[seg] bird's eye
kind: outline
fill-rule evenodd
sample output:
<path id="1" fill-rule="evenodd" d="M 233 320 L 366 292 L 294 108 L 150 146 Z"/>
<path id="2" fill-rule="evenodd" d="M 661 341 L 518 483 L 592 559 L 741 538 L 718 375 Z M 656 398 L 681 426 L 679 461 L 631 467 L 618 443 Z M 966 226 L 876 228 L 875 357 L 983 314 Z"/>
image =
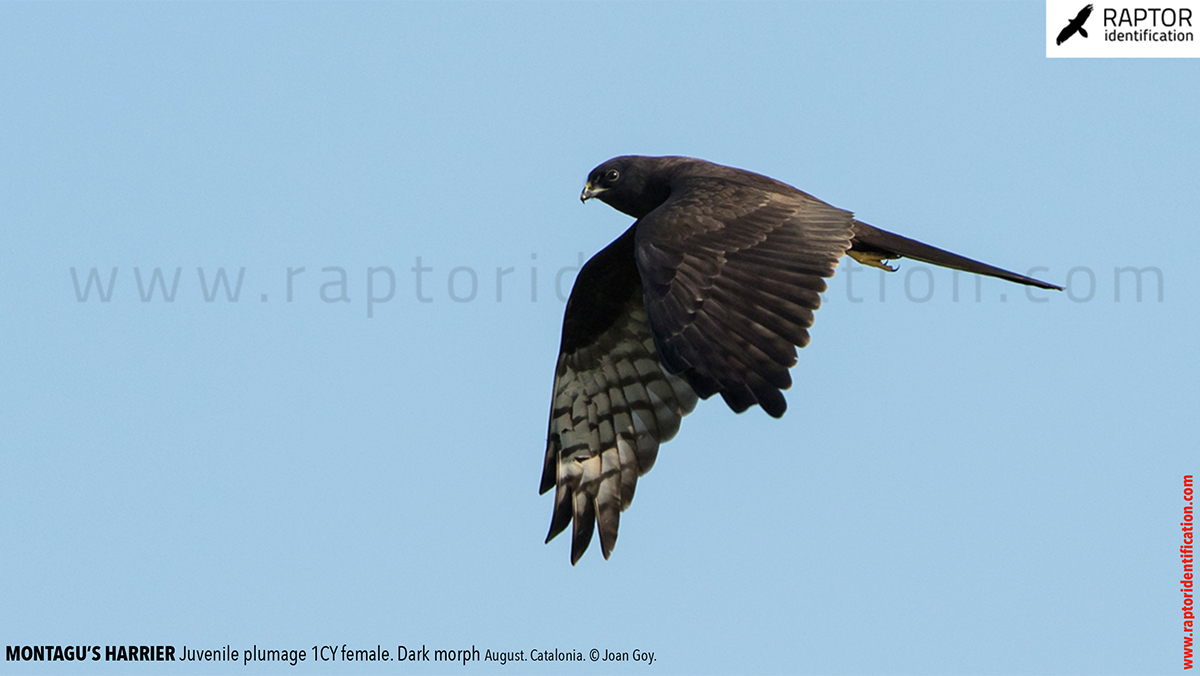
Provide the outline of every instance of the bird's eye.
<path id="1" fill-rule="evenodd" d="M 605 182 L 610 183 L 616 182 L 620 178 L 620 173 L 615 169 L 611 169 L 606 171 L 603 177 Z"/>

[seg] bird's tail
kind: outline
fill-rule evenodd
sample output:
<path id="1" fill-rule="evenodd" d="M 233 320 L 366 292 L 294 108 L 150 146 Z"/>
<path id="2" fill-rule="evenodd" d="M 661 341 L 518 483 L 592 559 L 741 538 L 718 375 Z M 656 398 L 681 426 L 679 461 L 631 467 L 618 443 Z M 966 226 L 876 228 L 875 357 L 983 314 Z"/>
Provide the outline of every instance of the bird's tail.
<path id="1" fill-rule="evenodd" d="M 1062 290 L 1062 287 L 979 262 L 869 225 L 856 220 L 853 225 L 854 236 L 851 249 L 848 253 L 861 262 L 882 267 L 881 261 L 903 257 L 931 264 L 971 273 L 989 276 L 1017 283 L 1048 289 Z"/>

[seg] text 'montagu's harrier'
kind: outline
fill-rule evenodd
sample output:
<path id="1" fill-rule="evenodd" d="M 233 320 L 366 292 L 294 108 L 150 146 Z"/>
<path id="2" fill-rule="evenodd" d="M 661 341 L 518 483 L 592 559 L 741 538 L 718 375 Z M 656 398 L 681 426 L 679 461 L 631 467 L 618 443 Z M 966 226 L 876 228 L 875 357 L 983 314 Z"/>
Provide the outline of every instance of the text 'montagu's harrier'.
<path id="1" fill-rule="evenodd" d="M 807 345 L 814 312 L 841 256 L 848 254 L 862 263 L 891 270 L 883 261 L 902 257 L 1048 289 L 1060 287 L 985 264 L 867 225 L 845 211 L 769 177 L 692 158 L 624 156 L 609 160 L 590 172 L 581 200 L 596 198 L 638 220 L 621 236 L 589 260 L 579 272 L 566 307 L 540 492 L 557 488 L 548 541 L 573 523 L 571 559 L 575 564 L 587 548 L 597 522 L 603 556 L 609 557 L 617 536 L 620 512 L 629 507 L 638 478 L 654 465 L 659 444 L 672 438 L 698 399 L 719 394 L 736 413 L 757 404 L 775 418 L 787 410 L 782 391 L 792 384 L 788 369 L 796 363 L 796 348 Z"/>

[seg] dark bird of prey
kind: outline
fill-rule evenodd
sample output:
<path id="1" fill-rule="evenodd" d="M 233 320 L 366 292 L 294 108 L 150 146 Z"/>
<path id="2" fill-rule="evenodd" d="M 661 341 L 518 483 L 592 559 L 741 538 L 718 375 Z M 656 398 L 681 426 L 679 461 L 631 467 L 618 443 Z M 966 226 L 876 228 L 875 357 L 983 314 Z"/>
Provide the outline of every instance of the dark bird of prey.
<path id="1" fill-rule="evenodd" d="M 1070 21 L 1068 25 L 1061 30 L 1056 39 L 1056 44 L 1060 45 L 1065 41 L 1071 37 L 1077 32 L 1084 38 L 1088 38 L 1088 32 L 1082 27 L 1089 17 L 1093 9 L 1093 5 L 1089 4 L 1080 10 L 1076 17 Z"/>
<path id="2" fill-rule="evenodd" d="M 616 541 L 620 512 L 629 507 L 638 478 L 654 465 L 659 445 L 675 436 L 681 420 L 703 398 L 718 394 L 739 414 L 756 403 L 774 418 L 786 412 L 785 390 L 792 384 L 788 369 L 796 363 L 796 347 L 807 346 L 815 309 L 840 257 L 847 254 L 864 264 L 891 270 L 884 261 L 901 257 L 1048 289 L 1060 287 L 985 264 L 879 229 L 794 187 L 761 175 L 692 158 L 624 156 L 606 161 L 590 173 L 580 199 L 596 198 L 638 220 L 621 236 L 589 260 L 579 272 L 566 307 L 540 492 L 557 489 L 547 542 L 573 523 L 571 559 L 575 564 L 588 547 L 597 522 L 603 556 L 608 559 Z"/>

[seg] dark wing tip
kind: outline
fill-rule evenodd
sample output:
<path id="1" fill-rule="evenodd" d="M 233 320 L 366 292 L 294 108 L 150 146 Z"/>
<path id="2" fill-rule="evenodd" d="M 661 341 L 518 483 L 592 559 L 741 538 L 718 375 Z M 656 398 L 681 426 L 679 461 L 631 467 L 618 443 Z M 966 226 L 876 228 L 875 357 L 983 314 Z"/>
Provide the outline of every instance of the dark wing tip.
<path id="1" fill-rule="evenodd" d="M 556 485 L 557 481 L 557 459 L 558 451 L 561 447 L 561 440 L 559 434 L 552 431 L 548 436 L 543 468 L 543 472 L 540 485 L 539 494 L 544 494 Z M 553 410 L 551 413 L 553 418 Z"/>
<path id="2" fill-rule="evenodd" d="M 571 523 L 572 515 L 571 505 L 572 503 L 572 495 L 567 495 L 565 500 L 559 500 L 556 495 L 556 503 L 548 533 L 544 543 L 548 543 L 559 534 Z M 570 490 L 566 488 L 562 490 Z"/>
<path id="3" fill-rule="evenodd" d="M 787 404 L 786 399 L 782 393 L 778 390 L 771 390 L 768 396 L 760 396 L 759 402 L 764 411 L 774 418 L 781 418 L 787 410 Z"/>
<path id="4" fill-rule="evenodd" d="M 593 533 L 593 529 L 589 527 L 584 531 L 577 531 L 572 539 L 571 560 L 571 564 L 574 565 L 580 560 L 590 545 Z M 589 526 L 593 525 L 589 522 Z"/>
<path id="5" fill-rule="evenodd" d="M 571 559 L 572 566 L 576 564 L 586 551 L 592 538 L 595 525 L 595 516 L 593 500 L 586 493 L 580 492 L 573 496 L 574 510 Z"/>
<path id="6" fill-rule="evenodd" d="M 606 529 L 603 527 L 600 528 L 600 536 L 601 552 L 605 560 L 609 559 L 615 545 L 616 535 L 617 535 L 615 529 L 610 533 L 606 533 Z"/>

